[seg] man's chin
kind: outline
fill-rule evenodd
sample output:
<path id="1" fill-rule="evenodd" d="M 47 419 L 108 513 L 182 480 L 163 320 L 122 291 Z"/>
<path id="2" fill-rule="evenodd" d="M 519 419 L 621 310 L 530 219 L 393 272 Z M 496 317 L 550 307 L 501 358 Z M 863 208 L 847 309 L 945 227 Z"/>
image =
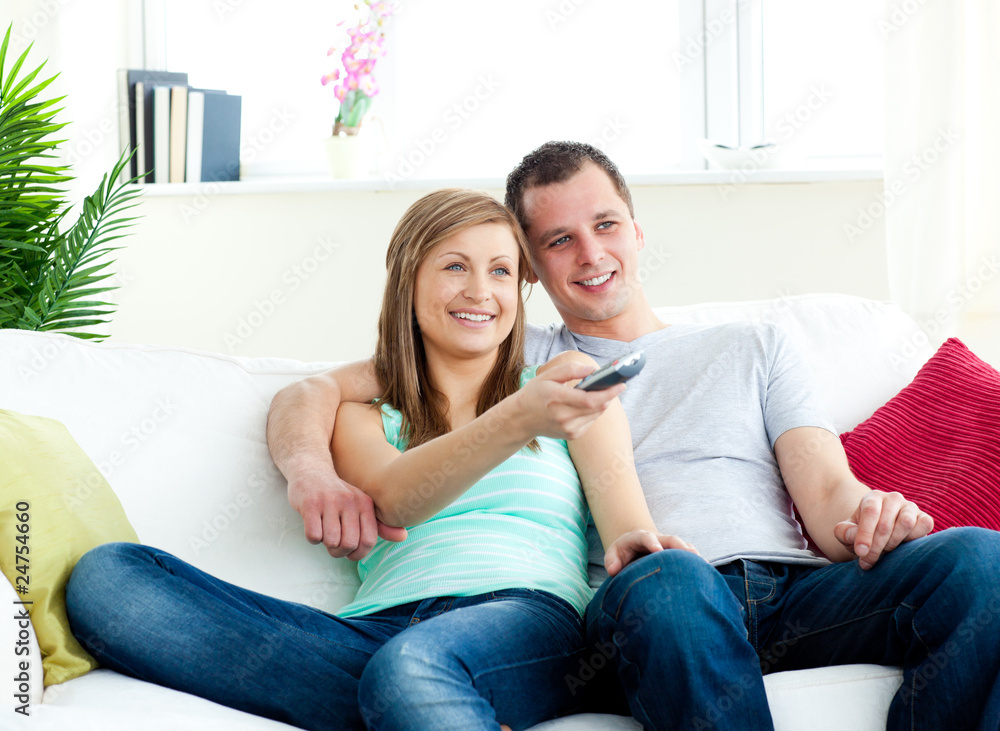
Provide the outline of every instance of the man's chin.
<path id="1" fill-rule="evenodd" d="M 574 302 L 571 307 L 562 306 L 557 308 L 564 321 L 572 327 L 572 323 L 596 323 L 614 319 L 623 313 L 626 309 L 623 303 L 617 302 L 606 302 L 599 304 Z"/>

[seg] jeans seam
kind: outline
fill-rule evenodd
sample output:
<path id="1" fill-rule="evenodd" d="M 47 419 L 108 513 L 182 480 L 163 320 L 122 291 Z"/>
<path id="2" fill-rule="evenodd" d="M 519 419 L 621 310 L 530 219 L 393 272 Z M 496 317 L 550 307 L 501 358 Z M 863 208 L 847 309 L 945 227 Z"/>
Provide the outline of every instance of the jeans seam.
<path id="1" fill-rule="evenodd" d="M 777 581 L 752 581 L 748 579 L 746 580 L 747 586 L 747 592 L 748 602 L 757 603 L 765 602 L 771 599 L 775 595 Z M 758 585 L 770 585 L 770 591 L 767 596 L 756 599 L 750 599 L 749 590 L 749 584 L 752 583 Z"/>
<path id="2" fill-rule="evenodd" d="M 778 647 L 833 630 L 848 626 L 857 622 L 865 620 L 883 613 L 896 611 L 894 607 L 889 607 L 872 611 L 865 615 L 853 618 L 849 620 L 836 624 L 831 625 L 802 634 L 790 639 L 777 641 L 771 645 L 771 648 Z"/>
<path id="3" fill-rule="evenodd" d="M 449 611 L 455 602 L 455 598 L 451 596 L 443 608 L 432 616 L 436 617 L 441 615 Z"/>
<path id="4" fill-rule="evenodd" d="M 917 674 L 915 667 L 911 680 L 910 707 L 910 727 L 912 731 L 916 728 L 916 714 L 915 714 L 917 690 L 916 686 Z M 911 619 L 910 624 L 913 634 L 923 647 L 926 654 L 929 656 L 930 650 L 929 645 L 923 639 L 916 625 L 914 620 L 916 615 L 917 608 L 902 601 L 900 606 L 905 607 L 913 612 L 914 619 Z"/>
<path id="5" fill-rule="evenodd" d="M 619 615 L 622 607 L 628 594 L 635 585 L 641 581 L 661 571 L 659 567 L 642 576 L 638 577 L 630 583 L 623 593 L 613 616 L 616 623 L 619 619 Z M 603 603 L 602 601 L 602 610 L 604 610 Z"/>
<path id="6" fill-rule="evenodd" d="M 745 576 L 745 588 L 749 613 L 748 622 L 748 629 L 751 635 L 750 640 L 753 647 L 757 650 L 759 638 L 758 612 L 759 604 L 766 602 L 773 597 L 776 591 L 776 581 L 761 581 L 751 580 Z M 757 599 L 750 599 L 749 585 L 752 583 L 758 585 L 770 585 L 770 591 L 767 596 Z"/>
<path id="7" fill-rule="evenodd" d="M 217 587 L 232 600 L 240 604 L 277 627 L 287 630 L 292 630 L 320 640 L 330 645 L 346 648 L 352 650 L 357 650 L 355 648 L 333 640 L 327 637 L 308 631 L 300 627 L 278 619 L 261 611 L 254 607 L 248 605 L 232 594 L 223 587 Z M 325 613 L 310 606 L 309 608 L 325 616 L 330 616 Z M 334 616 L 333 621 L 338 621 Z"/>
<path id="8" fill-rule="evenodd" d="M 529 665 L 539 662 L 548 661 L 570 657 L 579 654 L 581 650 L 574 650 L 558 654 L 547 655 L 543 657 L 538 657 L 523 661 L 499 666 L 494 666 L 477 674 L 471 676 L 474 681 L 482 677 L 498 671 L 504 671 Z"/>

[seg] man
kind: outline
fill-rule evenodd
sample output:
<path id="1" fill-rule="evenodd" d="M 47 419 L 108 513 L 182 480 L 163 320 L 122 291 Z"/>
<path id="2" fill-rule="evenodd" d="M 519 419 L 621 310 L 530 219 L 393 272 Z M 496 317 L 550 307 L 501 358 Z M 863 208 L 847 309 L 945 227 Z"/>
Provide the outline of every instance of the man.
<path id="1" fill-rule="evenodd" d="M 639 281 L 638 254 L 645 242 L 621 173 L 599 150 L 575 143 L 548 143 L 526 157 L 507 179 L 507 204 L 517 215 L 530 239 L 534 273 L 554 302 L 565 324 L 530 330 L 527 362 L 539 362 L 562 350 L 580 350 L 602 363 L 641 347 L 648 363 L 621 398 L 631 423 L 636 465 L 653 519 L 661 533 L 677 535 L 694 545 L 702 556 L 667 549 L 642 558 L 602 583 L 587 611 L 588 636 L 615 668 L 631 713 L 647 728 L 772 728 L 762 672 L 855 662 L 903 665 L 905 679 L 890 708 L 889 728 L 1000 728 L 1000 618 L 990 607 L 1000 569 L 1000 536 L 990 531 L 961 528 L 927 537 L 933 521 L 900 494 L 871 491 L 853 477 L 839 441 L 809 386 L 806 372 L 793 348 L 776 327 L 746 323 L 715 326 L 668 325 L 657 320 Z M 366 364 L 356 364 L 335 375 L 317 377 L 276 396 L 267 430 L 274 459 L 289 480 L 289 500 L 303 516 L 309 540 L 324 542 L 332 555 L 364 556 L 378 535 L 401 540 L 402 532 L 376 524 L 369 499 L 337 478 L 329 459 L 329 439 L 339 399 L 369 398 L 375 389 Z M 802 525 L 824 556 L 810 550 Z M 592 568 L 601 564 L 599 549 L 591 557 Z"/>

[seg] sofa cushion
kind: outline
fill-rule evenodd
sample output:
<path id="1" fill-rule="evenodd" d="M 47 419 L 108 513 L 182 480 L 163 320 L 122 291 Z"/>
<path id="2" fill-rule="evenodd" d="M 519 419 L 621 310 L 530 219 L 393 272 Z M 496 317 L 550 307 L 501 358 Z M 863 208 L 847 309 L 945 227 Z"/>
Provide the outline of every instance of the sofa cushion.
<path id="1" fill-rule="evenodd" d="M 16 602 L 23 600 L 5 579 L 0 579 L 0 606 L 12 609 L 4 620 L 0 622 L 0 647 L 5 648 L 0 654 L 0 694 L 13 705 L 4 710 L 8 714 L 17 713 L 16 709 L 27 703 L 29 707 L 24 712 L 30 712 L 31 708 L 41 702 L 44 688 L 41 675 L 42 659 L 35 632 L 29 621 L 26 627 Z"/>
<path id="2" fill-rule="evenodd" d="M 71 634 L 65 608 L 65 586 L 78 559 L 91 548 L 110 541 L 139 541 L 111 487 L 61 423 L 53 420 L 0 410 L 0 516 L 0 567 L 26 603 L 42 654 L 45 685 L 61 683 L 92 670 L 97 664 Z"/>
<path id="3" fill-rule="evenodd" d="M 860 481 L 875 489 L 901 492 L 934 518 L 936 531 L 955 526 L 977 526 L 1000 530 L 1000 373 L 978 358 L 957 338 L 948 339 L 920 370 L 914 380 L 853 431 L 840 435 L 852 470 Z"/>

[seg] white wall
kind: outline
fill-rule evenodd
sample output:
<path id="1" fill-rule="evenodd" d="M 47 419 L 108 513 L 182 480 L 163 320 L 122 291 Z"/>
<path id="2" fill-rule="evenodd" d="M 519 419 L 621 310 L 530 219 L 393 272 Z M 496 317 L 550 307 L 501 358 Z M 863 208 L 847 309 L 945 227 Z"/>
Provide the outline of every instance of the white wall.
<path id="1" fill-rule="evenodd" d="M 172 344 L 241 355 L 279 355 L 306 360 L 342 360 L 363 357 L 371 351 L 384 280 L 384 253 L 391 231 L 402 213 L 424 190 L 205 196 L 147 196 L 142 205 L 143 218 L 118 256 L 119 310 L 111 328 L 112 341 Z M 842 227 L 881 190 L 879 182 L 744 186 L 724 201 L 718 185 L 636 186 L 633 191 L 637 217 L 646 234 L 642 276 L 653 305 L 766 298 L 816 291 L 836 291 L 876 298 L 887 297 L 884 236 L 879 222 L 852 243 Z M 528 301 L 529 319 L 548 323 L 558 317 L 543 290 L 537 286 Z"/>

